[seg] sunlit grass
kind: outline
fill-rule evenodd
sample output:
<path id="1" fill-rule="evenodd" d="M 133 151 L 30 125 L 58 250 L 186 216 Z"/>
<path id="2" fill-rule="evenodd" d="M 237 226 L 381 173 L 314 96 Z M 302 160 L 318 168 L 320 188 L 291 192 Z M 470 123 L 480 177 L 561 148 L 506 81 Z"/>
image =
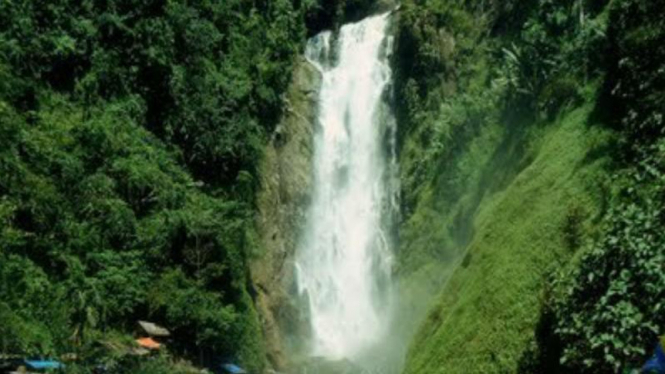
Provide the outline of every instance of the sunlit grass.
<path id="1" fill-rule="evenodd" d="M 484 177 L 468 179 L 467 192 L 459 199 L 460 203 L 477 197 L 477 191 L 485 188 L 472 221 L 472 236 L 461 260 L 454 262 L 456 268 L 419 330 L 408 355 L 406 373 L 426 373 L 516 372 L 519 359 L 532 338 L 540 313 L 542 293 L 547 275 L 567 263 L 575 251 L 566 238 L 565 232 L 570 215 L 574 213 L 583 216 L 576 231 L 582 243 L 591 235 L 604 198 L 602 186 L 608 155 L 602 151 L 611 136 L 608 131 L 589 125 L 588 120 L 592 105 L 586 105 L 563 116 L 550 125 L 534 127 L 520 137 L 520 143 L 525 147 L 518 152 L 515 148 L 505 147 L 502 151 L 514 154 L 494 154 L 483 161 L 491 164 L 499 158 L 506 160 L 496 168 L 483 168 Z M 492 179 L 505 181 L 487 188 L 476 184 L 480 181 L 492 184 Z M 500 144 L 488 142 L 481 149 L 501 149 Z M 481 158 L 468 164 L 476 170 Z M 506 179 L 506 173 L 514 173 Z M 445 218 L 447 212 L 439 212 Z"/>

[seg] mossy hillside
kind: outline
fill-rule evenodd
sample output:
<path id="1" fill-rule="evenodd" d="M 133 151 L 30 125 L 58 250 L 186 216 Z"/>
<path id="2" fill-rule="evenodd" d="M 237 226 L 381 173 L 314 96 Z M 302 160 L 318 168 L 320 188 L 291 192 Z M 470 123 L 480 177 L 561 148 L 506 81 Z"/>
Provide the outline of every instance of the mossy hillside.
<path id="1" fill-rule="evenodd" d="M 575 253 L 567 234 L 572 229 L 580 238 L 574 242 L 582 242 L 591 235 L 602 206 L 604 169 L 607 158 L 602 155 L 602 149 L 611 136 L 608 132 L 588 124 L 589 105 L 572 112 L 542 131 L 531 136 L 530 144 L 534 160 L 516 176 L 506 189 L 485 197 L 473 222 L 474 234 L 465 256 L 442 292 L 437 304 L 430 312 L 411 346 L 405 373 L 516 372 L 523 352 L 532 338 L 541 308 L 541 298 L 547 275 L 564 264 Z M 577 228 L 570 228 L 570 220 L 575 220 Z M 494 174 L 500 174 L 502 170 L 494 170 Z"/>
<path id="2" fill-rule="evenodd" d="M 400 226 L 400 248 L 398 265 L 400 304 L 400 312 L 403 320 L 410 321 L 410 325 L 402 327 L 407 336 L 412 333 L 421 317 L 431 305 L 461 258 L 468 236 L 471 232 L 469 217 L 478 205 L 486 185 L 482 180 L 482 165 L 490 162 L 503 133 L 502 129 L 495 124 L 489 124 L 478 138 L 474 139 L 456 161 L 454 171 L 442 174 L 423 186 L 418 196 L 418 201 L 412 215 Z M 457 183 L 463 184 L 466 191 L 455 201 L 451 201 L 456 195 L 448 188 L 445 177 L 458 176 Z M 465 170 L 471 169 L 467 175 L 461 176 L 460 169 Z M 410 141 L 405 148 L 411 148 Z M 404 151 L 403 155 L 410 154 Z M 412 156 L 418 155 L 415 151 Z"/>
<path id="3" fill-rule="evenodd" d="M 400 335 L 409 340 L 421 319 L 449 277 L 460 258 L 471 234 L 470 220 L 484 192 L 499 180 L 485 177 L 484 169 L 490 164 L 499 145 L 505 148 L 514 142 L 500 122 L 500 113 L 497 105 L 505 90 L 505 84 L 488 84 L 490 76 L 486 43 L 475 41 L 482 27 L 473 27 L 469 14 L 443 7 L 455 14 L 449 17 L 457 19 L 452 27 L 438 30 L 428 27 L 434 18 L 425 8 L 405 1 L 398 13 L 397 25 L 396 76 L 397 112 L 400 129 L 400 177 L 402 201 L 402 221 L 399 228 L 399 247 L 397 255 L 397 274 L 400 301 L 399 305 Z M 458 65 L 463 67 L 454 78 L 451 70 Z M 503 176 L 508 175 L 508 169 L 504 168 Z M 465 91 L 460 91 L 456 86 L 463 86 Z"/>

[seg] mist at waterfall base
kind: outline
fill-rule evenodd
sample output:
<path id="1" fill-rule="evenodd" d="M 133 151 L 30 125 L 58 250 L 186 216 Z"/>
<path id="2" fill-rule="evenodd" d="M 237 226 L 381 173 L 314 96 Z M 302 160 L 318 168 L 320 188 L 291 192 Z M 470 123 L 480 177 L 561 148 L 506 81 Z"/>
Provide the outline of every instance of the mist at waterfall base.
<path id="1" fill-rule="evenodd" d="M 322 357 L 329 361 L 348 360 L 361 366 L 368 372 L 386 374 L 398 371 L 402 353 L 395 355 L 394 349 L 404 350 L 401 343 L 392 348 L 391 335 L 396 301 L 392 277 L 393 265 L 394 225 L 398 210 L 397 195 L 398 190 L 395 145 L 396 126 L 389 102 L 392 75 L 389 62 L 393 38 L 388 35 L 389 13 L 368 18 L 360 22 L 343 26 L 338 33 L 324 32 L 310 39 L 306 51 L 306 58 L 319 69 L 323 79 L 319 94 L 318 120 L 314 142 L 314 185 L 313 198 L 296 259 L 296 275 L 299 294 L 303 298 L 310 324 L 311 336 L 307 337 L 311 356 Z"/>

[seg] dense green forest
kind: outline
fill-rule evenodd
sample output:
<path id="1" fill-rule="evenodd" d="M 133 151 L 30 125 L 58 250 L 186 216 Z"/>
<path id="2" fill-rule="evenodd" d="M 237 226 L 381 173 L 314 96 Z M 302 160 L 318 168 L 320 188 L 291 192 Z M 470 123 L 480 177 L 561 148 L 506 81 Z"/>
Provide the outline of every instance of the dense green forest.
<path id="1" fill-rule="evenodd" d="M 248 264 L 263 253 L 255 227 L 261 156 L 286 107 L 284 96 L 308 36 L 369 15 L 381 1 L 364 0 L 82 1 L 0 0 L 0 354 L 51 357 L 74 353 L 80 359 L 67 367 L 73 372 L 87 373 L 93 363 L 106 362 L 127 373 L 165 373 L 186 371 L 170 359 L 177 356 L 201 366 L 231 360 L 259 373 L 267 366 L 266 349 Z M 403 329 L 397 337 L 407 339 L 418 324 L 407 356 L 405 373 L 508 372 L 533 373 L 604 373 L 640 367 L 665 329 L 665 6 L 658 0 L 549 0 L 523 1 L 403 0 L 395 17 L 394 100 L 398 125 L 402 217 L 395 273 L 402 297 Z M 129 345 L 137 320 L 152 320 L 172 330 L 169 354 L 153 361 L 139 360 L 107 347 Z"/>
<path id="2" fill-rule="evenodd" d="M 282 112 L 282 95 L 290 79 L 293 60 L 302 51 L 307 35 L 332 24 L 363 2 L 289 0 L 269 1 L 109 1 L 0 1 L 0 222 L 0 349 L 1 353 L 55 356 L 70 352 L 93 360 L 102 342 L 119 341 L 132 331 L 138 319 L 150 319 L 171 328 L 176 340 L 170 345 L 176 353 L 196 361 L 235 360 L 258 371 L 265 361 L 259 320 L 252 304 L 252 289 L 247 272 L 248 259 L 258 252 L 253 225 L 256 166 L 264 145 Z"/>

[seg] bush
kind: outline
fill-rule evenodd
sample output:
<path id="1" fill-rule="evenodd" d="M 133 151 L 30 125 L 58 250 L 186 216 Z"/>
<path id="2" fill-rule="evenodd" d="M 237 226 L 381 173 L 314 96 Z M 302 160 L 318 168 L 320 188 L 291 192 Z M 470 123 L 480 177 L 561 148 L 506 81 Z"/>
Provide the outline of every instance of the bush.
<path id="1" fill-rule="evenodd" d="M 548 120 L 553 120 L 556 115 L 565 107 L 569 105 L 572 106 L 579 105 L 583 100 L 580 91 L 580 85 L 573 77 L 563 77 L 547 83 L 542 90 L 539 96 L 540 109 L 545 115 Z"/>
<path id="2" fill-rule="evenodd" d="M 623 0 L 612 3 L 609 26 L 610 48 L 606 86 L 610 99 L 601 101 L 597 110 L 611 113 L 624 138 L 624 147 L 617 154 L 617 160 L 622 169 L 613 180 L 618 195 L 610 202 L 601 237 L 582 253 L 578 268 L 559 277 L 552 306 L 555 317 L 554 331 L 562 345 L 561 362 L 568 371 L 600 373 L 640 366 L 657 341 L 657 336 L 665 332 L 665 234 L 665 141 L 662 122 L 665 85 L 663 79 L 665 48 L 660 41 L 665 37 L 665 28 L 661 27 L 665 10 L 655 2 Z"/>
<path id="3" fill-rule="evenodd" d="M 626 133 L 629 144 L 637 142 L 648 143 L 658 139 L 664 134 L 665 124 L 665 110 L 663 104 L 665 100 L 665 45 L 661 42 L 665 37 L 665 29 L 662 25 L 662 20 L 665 15 L 665 9 L 656 1 L 623 0 L 613 2 L 608 34 L 611 44 L 609 52 L 610 58 L 606 92 L 610 97 L 607 108 L 613 116 L 613 122 Z"/>
<path id="4" fill-rule="evenodd" d="M 564 349 L 561 361 L 565 366 L 575 371 L 594 372 L 614 372 L 628 365 L 639 366 L 657 340 L 657 336 L 665 331 L 665 235 L 663 229 L 665 225 L 665 182 L 665 142 L 660 142 L 640 164 L 635 171 L 630 171 L 615 182 L 628 187 L 623 190 L 613 208 L 608 212 L 604 224 L 606 228 L 601 239 L 580 258 L 580 266 L 571 274 L 565 274 L 559 281 L 562 287 L 554 308 L 557 317 L 556 332 L 563 344 Z"/>

